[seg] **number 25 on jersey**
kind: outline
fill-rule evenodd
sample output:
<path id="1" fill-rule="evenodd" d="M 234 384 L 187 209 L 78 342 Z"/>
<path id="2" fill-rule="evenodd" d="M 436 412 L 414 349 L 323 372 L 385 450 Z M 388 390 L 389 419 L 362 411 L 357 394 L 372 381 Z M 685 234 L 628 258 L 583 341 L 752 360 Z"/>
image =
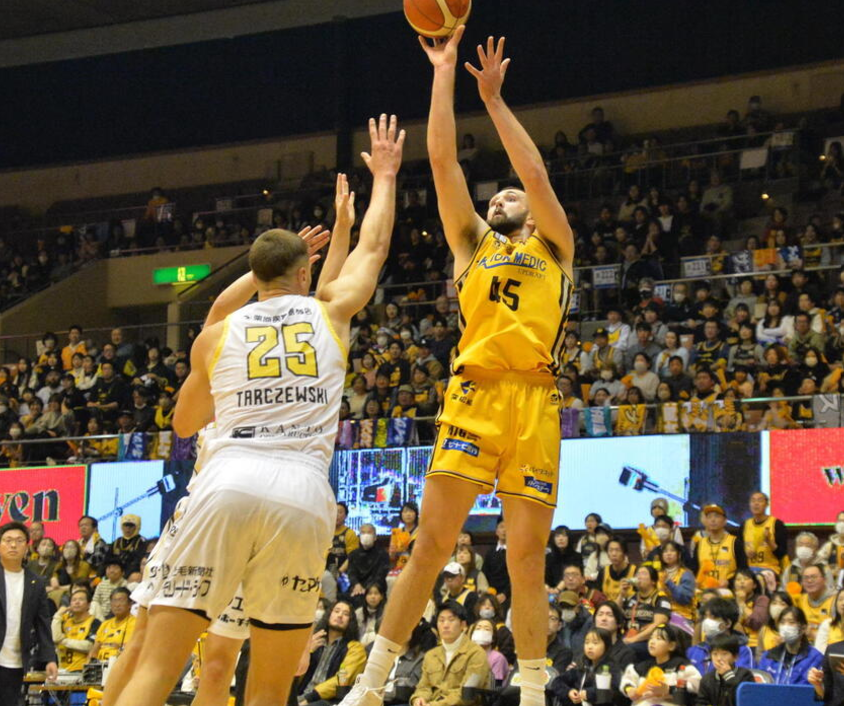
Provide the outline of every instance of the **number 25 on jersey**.
<path id="1" fill-rule="evenodd" d="M 282 377 L 282 363 L 291 374 L 309 377 L 318 377 L 318 368 L 315 348 L 307 341 L 314 333 L 314 326 L 308 322 L 283 325 L 279 328 L 272 326 L 252 326 L 245 329 L 247 343 L 257 343 L 247 355 L 247 365 L 248 379 L 277 378 Z M 279 333 L 281 337 L 284 351 L 281 357 L 269 355 L 279 346 Z"/>

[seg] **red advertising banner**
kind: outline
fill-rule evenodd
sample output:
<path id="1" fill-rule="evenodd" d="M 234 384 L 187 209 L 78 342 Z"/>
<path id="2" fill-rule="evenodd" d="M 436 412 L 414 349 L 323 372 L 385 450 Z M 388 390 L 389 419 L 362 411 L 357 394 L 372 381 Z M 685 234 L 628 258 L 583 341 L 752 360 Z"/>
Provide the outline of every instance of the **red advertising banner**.
<path id="1" fill-rule="evenodd" d="M 770 484 L 772 503 L 772 514 L 787 523 L 801 524 L 834 523 L 838 513 L 844 509 L 844 429 L 840 428 L 825 429 L 785 430 L 770 432 Z"/>
<path id="2" fill-rule="evenodd" d="M 78 538 L 77 520 L 85 513 L 86 501 L 86 465 L 32 468 L 0 469 L 0 525 L 13 520 L 28 524 L 37 521 L 43 522 L 46 536 L 60 543 L 72 538 Z"/>

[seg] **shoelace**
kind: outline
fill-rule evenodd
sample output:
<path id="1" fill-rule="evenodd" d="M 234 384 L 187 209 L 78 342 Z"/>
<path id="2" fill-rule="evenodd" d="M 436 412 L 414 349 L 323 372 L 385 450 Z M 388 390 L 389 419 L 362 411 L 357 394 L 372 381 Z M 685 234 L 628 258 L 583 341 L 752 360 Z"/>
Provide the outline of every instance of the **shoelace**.
<path id="1" fill-rule="evenodd" d="M 391 685 L 395 682 L 389 681 L 381 687 L 368 687 L 363 684 L 360 675 L 355 682 L 347 697 L 358 696 L 364 696 L 370 693 L 374 693 L 380 695 L 383 700 L 384 693 L 390 685 Z"/>

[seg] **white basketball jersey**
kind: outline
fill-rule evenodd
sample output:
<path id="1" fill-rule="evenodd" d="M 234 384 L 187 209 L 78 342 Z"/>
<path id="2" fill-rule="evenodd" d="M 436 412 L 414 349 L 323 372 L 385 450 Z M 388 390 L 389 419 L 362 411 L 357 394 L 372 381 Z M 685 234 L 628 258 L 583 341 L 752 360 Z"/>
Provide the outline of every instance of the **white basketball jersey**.
<path id="1" fill-rule="evenodd" d="M 347 354 L 330 321 L 322 303 L 313 297 L 286 295 L 247 305 L 227 318 L 210 370 L 211 391 L 215 402 L 216 425 L 212 439 L 206 439 L 205 445 L 212 453 L 222 447 L 236 446 L 243 449 L 286 450 L 307 454 L 328 469 L 333 451 L 345 378 Z"/>

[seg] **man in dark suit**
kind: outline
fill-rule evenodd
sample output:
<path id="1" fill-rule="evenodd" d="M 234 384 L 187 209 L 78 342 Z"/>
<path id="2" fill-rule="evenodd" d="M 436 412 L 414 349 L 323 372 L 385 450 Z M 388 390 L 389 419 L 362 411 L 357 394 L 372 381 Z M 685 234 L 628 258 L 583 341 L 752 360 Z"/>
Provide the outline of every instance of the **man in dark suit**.
<path id="1" fill-rule="evenodd" d="M 20 703 L 23 677 L 31 666 L 46 664 L 47 680 L 55 680 L 58 672 L 56 657 L 51 631 L 51 614 L 44 584 L 38 576 L 23 567 L 29 539 L 28 531 L 25 525 L 14 521 L 0 526 L 0 703 L 4 706 L 16 706 Z"/>

